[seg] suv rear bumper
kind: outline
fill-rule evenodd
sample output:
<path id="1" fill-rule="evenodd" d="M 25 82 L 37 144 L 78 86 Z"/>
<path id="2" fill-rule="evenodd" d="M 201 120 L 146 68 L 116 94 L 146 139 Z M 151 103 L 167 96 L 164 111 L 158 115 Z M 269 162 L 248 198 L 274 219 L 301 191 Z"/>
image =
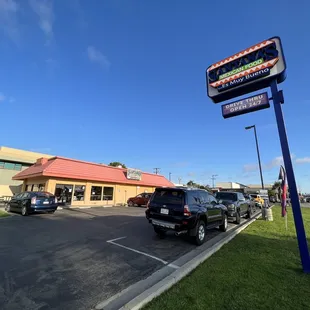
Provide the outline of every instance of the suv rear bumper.
<path id="1" fill-rule="evenodd" d="M 150 217 L 149 222 L 154 226 L 159 227 L 165 230 L 172 230 L 178 232 L 182 231 L 189 230 L 195 227 L 195 223 L 192 221 L 194 220 L 188 221 L 189 222 L 185 221 L 186 220 L 182 223 L 177 223 L 160 220 L 151 218 Z M 185 222 L 187 222 L 185 225 Z"/>

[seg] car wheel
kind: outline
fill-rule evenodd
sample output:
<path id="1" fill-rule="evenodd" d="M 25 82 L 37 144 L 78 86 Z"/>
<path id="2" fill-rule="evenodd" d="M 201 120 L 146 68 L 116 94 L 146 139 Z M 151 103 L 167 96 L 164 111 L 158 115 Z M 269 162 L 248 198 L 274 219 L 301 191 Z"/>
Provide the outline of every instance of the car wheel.
<path id="1" fill-rule="evenodd" d="M 250 206 L 247 212 L 247 219 L 251 219 L 252 217 L 252 209 Z"/>
<path id="2" fill-rule="evenodd" d="M 237 211 L 235 223 L 238 224 L 240 224 L 241 223 L 241 219 L 240 212 L 238 209 Z"/>
<path id="3" fill-rule="evenodd" d="M 133 201 L 129 201 L 128 204 L 129 207 L 134 207 L 134 205 Z"/>
<path id="4" fill-rule="evenodd" d="M 198 246 L 203 244 L 205 240 L 206 230 L 205 223 L 203 221 L 199 221 L 197 227 L 196 236 L 194 238 L 196 245 L 198 245 Z"/>
<path id="5" fill-rule="evenodd" d="M 162 239 L 166 236 L 166 231 L 165 231 L 162 229 L 156 226 L 154 226 L 154 230 L 157 235 Z"/>
<path id="6" fill-rule="evenodd" d="M 26 205 L 24 205 L 23 207 L 22 205 L 22 209 L 21 212 L 22 216 L 27 216 L 28 215 L 28 211 Z"/>
<path id="7" fill-rule="evenodd" d="M 224 214 L 224 217 L 223 224 L 219 226 L 219 229 L 224 232 L 226 232 L 228 227 L 228 219 L 227 214 Z"/>

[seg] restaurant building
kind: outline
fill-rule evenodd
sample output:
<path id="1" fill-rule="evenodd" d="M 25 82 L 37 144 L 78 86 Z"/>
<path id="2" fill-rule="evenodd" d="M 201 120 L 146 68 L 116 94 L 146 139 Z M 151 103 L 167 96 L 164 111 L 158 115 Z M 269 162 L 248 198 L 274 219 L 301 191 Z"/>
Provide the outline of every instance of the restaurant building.
<path id="1" fill-rule="evenodd" d="M 54 157 L 50 158 L 39 158 L 34 165 L 15 175 L 12 180 L 23 181 L 22 191 L 45 191 L 54 193 L 60 203 L 75 206 L 87 206 L 120 205 L 127 203 L 127 199 L 135 196 L 141 193 L 152 193 L 156 187 L 169 187 L 174 185 L 163 176 L 139 171 L 140 170 L 118 168 L 105 165 L 71 159 L 60 157 Z"/>

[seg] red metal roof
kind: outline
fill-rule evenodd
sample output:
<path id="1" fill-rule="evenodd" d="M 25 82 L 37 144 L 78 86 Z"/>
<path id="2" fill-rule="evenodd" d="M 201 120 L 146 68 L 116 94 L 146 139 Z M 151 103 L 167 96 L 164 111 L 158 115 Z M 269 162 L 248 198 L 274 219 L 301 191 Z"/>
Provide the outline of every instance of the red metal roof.
<path id="1" fill-rule="evenodd" d="M 22 180 L 41 176 L 74 179 L 79 180 L 96 181 L 112 183 L 126 184 L 150 186 L 158 187 L 165 186 L 170 187 L 175 185 L 167 180 L 164 176 L 142 172 L 141 181 L 127 179 L 126 174 L 126 169 L 111 167 L 110 166 L 93 163 L 71 159 L 60 157 L 54 157 L 45 161 L 37 161 L 37 163 L 14 176 L 13 180 Z"/>

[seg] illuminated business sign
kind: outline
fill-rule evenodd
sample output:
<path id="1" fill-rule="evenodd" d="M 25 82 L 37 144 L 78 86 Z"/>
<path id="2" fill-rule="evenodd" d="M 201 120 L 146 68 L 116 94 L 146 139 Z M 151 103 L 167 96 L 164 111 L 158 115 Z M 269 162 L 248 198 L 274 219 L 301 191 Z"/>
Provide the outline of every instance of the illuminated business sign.
<path id="1" fill-rule="evenodd" d="M 234 55 L 212 65 L 206 70 L 207 89 L 208 95 L 214 103 L 218 103 L 242 95 L 270 86 L 270 81 L 276 79 L 278 83 L 280 83 L 285 80 L 286 63 L 283 55 L 281 42 L 279 37 L 273 37 Z"/>
<path id="2" fill-rule="evenodd" d="M 141 171 L 136 169 L 128 168 L 127 171 L 127 179 L 134 180 L 138 180 L 140 181 L 142 176 L 142 172 Z"/>
<path id="3" fill-rule="evenodd" d="M 222 106 L 222 114 L 224 118 L 227 118 L 252 112 L 268 108 L 270 107 L 268 95 L 268 93 L 266 92 L 260 94 L 237 101 L 223 105 Z"/>

